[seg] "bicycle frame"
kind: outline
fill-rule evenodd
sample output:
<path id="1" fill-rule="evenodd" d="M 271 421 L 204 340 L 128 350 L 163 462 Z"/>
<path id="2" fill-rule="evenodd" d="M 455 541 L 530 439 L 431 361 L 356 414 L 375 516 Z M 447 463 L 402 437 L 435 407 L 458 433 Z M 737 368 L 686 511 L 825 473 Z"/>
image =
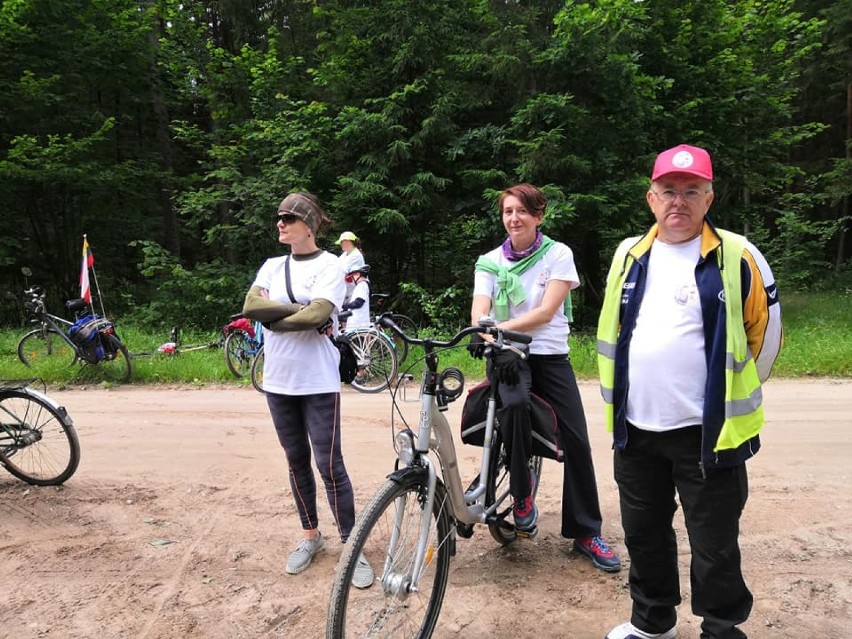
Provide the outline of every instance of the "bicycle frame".
<path id="1" fill-rule="evenodd" d="M 439 405 L 434 383 L 429 380 L 433 375 L 428 369 L 424 374 L 424 380 L 421 392 L 421 408 L 417 435 L 414 448 L 417 462 L 425 467 L 430 475 L 430 487 L 437 477 L 434 467 L 429 458 L 429 452 L 434 451 L 441 469 L 441 478 L 447 489 L 453 515 L 457 520 L 467 524 L 486 523 L 487 516 L 495 512 L 497 501 L 490 509 L 486 509 L 484 501 L 492 447 L 496 409 L 496 399 L 493 392 L 488 401 L 488 410 L 478 484 L 465 491 L 458 467 L 458 459 L 450 425 Z M 430 498 L 435 494 L 432 488 Z"/>
<path id="2" fill-rule="evenodd" d="M 44 332 L 48 329 L 52 329 L 57 332 L 68 345 L 74 350 L 75 354 L 79 359 L 79 348 L 67 334 L 68 329 L 73 325 L 73 323 L 61 317 L 52 314 L 47 311 L 44 306 L 43 301 L 39 300 L 39 307 L 32 312 L 34 318 L 32 324 L 38 324 L 40 329 Z"/>

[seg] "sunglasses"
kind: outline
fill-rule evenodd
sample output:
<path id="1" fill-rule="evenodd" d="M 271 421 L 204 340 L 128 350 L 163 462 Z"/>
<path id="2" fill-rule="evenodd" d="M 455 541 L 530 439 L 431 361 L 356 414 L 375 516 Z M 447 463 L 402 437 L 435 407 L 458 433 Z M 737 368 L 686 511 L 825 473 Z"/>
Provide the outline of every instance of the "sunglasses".
<path id="1" fill-rule="evenodd" d="M 293 214 L 287 213 L 282 213 L 280 214 L 276 214 L 274 218 L 275 223 L 281 222 L 286 225 L 290 225 L 294 223 L 301 218 Z"/>

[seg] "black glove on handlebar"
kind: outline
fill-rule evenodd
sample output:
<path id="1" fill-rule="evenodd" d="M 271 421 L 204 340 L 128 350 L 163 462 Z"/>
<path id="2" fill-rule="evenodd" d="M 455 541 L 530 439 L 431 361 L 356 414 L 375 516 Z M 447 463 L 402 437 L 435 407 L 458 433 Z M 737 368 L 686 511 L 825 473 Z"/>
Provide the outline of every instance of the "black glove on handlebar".
<path id="1" fill-rule="evenodd" d="M 479 333 L 475 333 L 471 335 L 469 343 L 466 347 L 471 357 L 478 359 L 482 359 L 486 345 L 485 341 Z"/>
<path id="2" fill-rule="evenodd" d="M 494 349 L 492 356 L 493 374 L 496 380 L 503 384 L 512 385 L 517 385 L 520 380 L 519 372 L 520 362 L 518 355 L 512 351 L 507 349 L 506 350 Z"/>

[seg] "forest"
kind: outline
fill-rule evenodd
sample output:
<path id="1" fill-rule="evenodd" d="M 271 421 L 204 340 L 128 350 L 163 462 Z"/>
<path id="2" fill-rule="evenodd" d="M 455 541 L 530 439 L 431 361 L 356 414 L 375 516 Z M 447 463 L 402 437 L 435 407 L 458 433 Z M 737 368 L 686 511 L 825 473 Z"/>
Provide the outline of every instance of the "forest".
<path id="1" fill-rule="evenodd" d="M 48 290 L 48 306 L 56 313 L 64 300 L 78 295 L 83 234 L 89 239 L 99 288 L 109 314 L 144 325 L 217 326 L 238 309 L 262 260 L 281 253 L 272 218 L 281 199 L 294 188 L 316 193 L 335 223 L 321 245 L 336 253 L 333 241 L 345 229 L 357 233 L 372 271 L 373 290 L 393 293 L 397 308 L 441 329 L 466 322 L 475 259 L 505 237 L 495 205 L 499 191 L 519 181 L 537 184 L 549 197 L 544 231 L 572 248 L 584 283 L 574 299 L 579 325 L 595 323 L 607 264 L 619 239 L 645 231 L 652 221 L 644 198 L 655 153 L 682 142 L 706 147 L 714 158 L 716 198 L 709 216 L 719 226 L 745 234 L 765 253 L 784 291 L 848 291 L 852 285 L 849 250 L 852 154 L 852 0 L 417 0 L 2 0 L 0 18 L 0 326 L 20 326 L 26 318 L 21 305 L 24 287 L 37 282 Z"/>

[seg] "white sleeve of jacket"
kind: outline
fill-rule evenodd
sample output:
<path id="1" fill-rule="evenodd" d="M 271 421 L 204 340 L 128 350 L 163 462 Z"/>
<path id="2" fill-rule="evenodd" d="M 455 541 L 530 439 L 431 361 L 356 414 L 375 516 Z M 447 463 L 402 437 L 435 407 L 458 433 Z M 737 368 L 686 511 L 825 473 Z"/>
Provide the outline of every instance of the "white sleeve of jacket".
<path id="1" fill-rule="evenodd" d="M 769 264 L 755 246 L 747 241 L 745 257 L 751 272 L 751 284 L 744 307 L 744 321 L 750 349 L 755 360 L 760 381 L 765 382 L 769 377 L 780 352 L 783 341 L 783 334 L 780 303 L 776 283 Z"/>

